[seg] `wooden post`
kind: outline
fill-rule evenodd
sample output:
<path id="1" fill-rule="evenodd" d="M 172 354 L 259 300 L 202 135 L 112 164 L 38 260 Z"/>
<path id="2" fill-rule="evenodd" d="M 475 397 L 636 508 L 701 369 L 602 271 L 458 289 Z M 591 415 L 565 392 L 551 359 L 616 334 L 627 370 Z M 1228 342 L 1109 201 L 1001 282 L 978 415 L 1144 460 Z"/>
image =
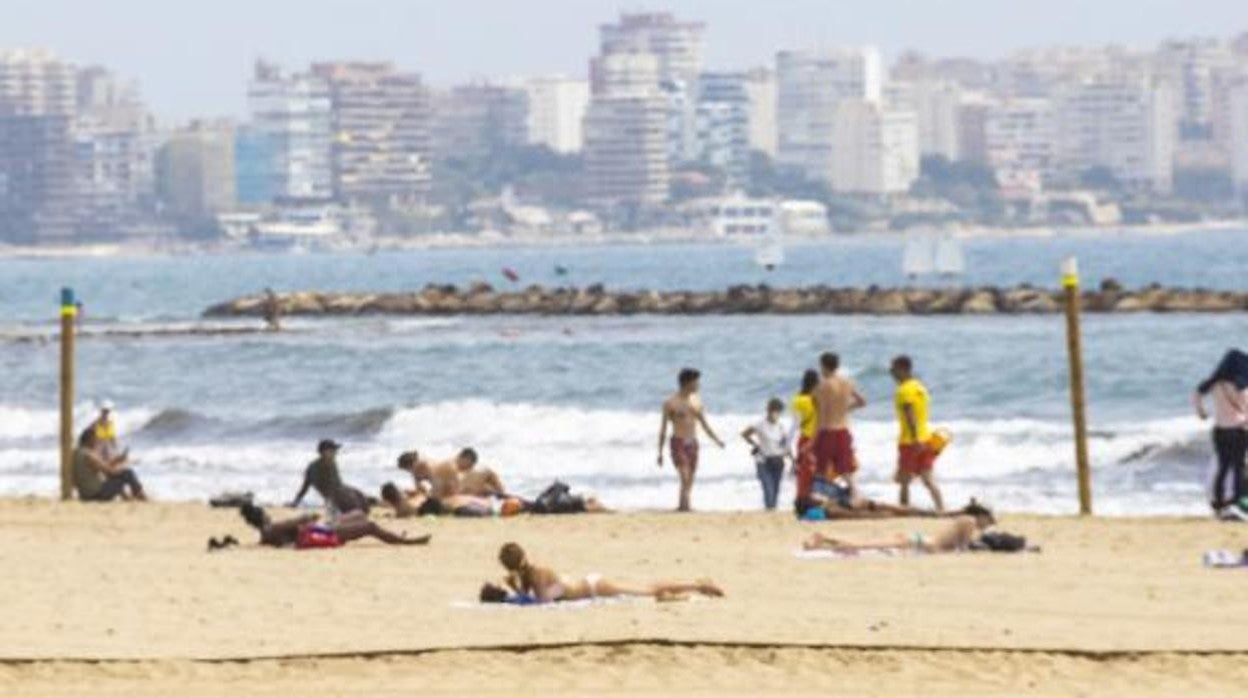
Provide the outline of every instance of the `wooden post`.
<path id="1" fill-rule="evenodd" d="M 1075 436 L 1075 446 L 1080 512 L 1084 516 L 1092 514 L 1092 499 L 1087 439 L 1086 412 L 1080 324 L 1080 293 L 1077 260 L 1073 257 L 1065 259 L 1061 266 L 1062 280 L 1065 296 L 1067 344 L 1070 370 L 1070 393 Z"/>
<path id="2" fill-rule="evenodd" d="M 77 311 L 73 290 L 69 288 L 63 288 L 61 292 L 61 358 L 60 403 L 61 488 L 61 500 L 69 500 L 73 494 L 72 468 L 74 436 L 74 344 L 75 322 Z"/>

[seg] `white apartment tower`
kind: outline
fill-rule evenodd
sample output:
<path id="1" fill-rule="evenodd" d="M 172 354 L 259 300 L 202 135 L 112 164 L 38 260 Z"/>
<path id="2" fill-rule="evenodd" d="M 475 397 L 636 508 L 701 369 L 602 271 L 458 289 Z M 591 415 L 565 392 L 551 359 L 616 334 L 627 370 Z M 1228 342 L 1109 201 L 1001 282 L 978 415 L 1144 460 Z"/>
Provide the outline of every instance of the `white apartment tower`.
<path id="1" fill-rule="evenodd" d="M 1228 138 L 1230 145 L 1230 158 L 1235 186 L 1241 197 L 1248 197 L 1248 82 L 1244 82 L 1232 87 L 1229 98 Z"/>
<path id="2" fill-rule="evenodd" d="M 587 196 L 595 205 L 606 207 L 621 205 L 641 206 L 659 204 L 668 199 L 670 180 L 669 133 L 669 102 L 657 83 L 661 63 L 653 53 L 607 53 L 594 60 L 594 92 L 584 120 L 584 150 Z"/>
<path id="3" fill-rule="evenodd" d="M 1058 100 L 1056 128 L 1057 147 L 1055 163 L 1061 178 L 1076 183 L 1080 174 L 1094 167 L 1107 167 L 1119 182 L 1127 186 L 1167 194 L 1172 190 L 1174 157 L 1178 121 L 1172 92 L 1167 86 L 1146 78 L 1122 78 L 1086 81 L 1063 89 Z"/>
<path id="4" fill-rule="evenodd" d="M 886 89 L 889 105 L 896 109 L 913 111 L 917 119 L 920 154 L 925 155 L 942 156 L 952 161 L 961 159 L 960 138 L 960 119 L 964 92 L 958 85 L 947 81 L 919 80 L 915 81 L 890 83 Z"/>
<path id="5" fill-rule="evenodd" d="M 286 75 L 276 66 L 258 61 L 248 91 L 249 110 L 252 126 L 270 145 L 275 178 L 275 195 L 282 198 L 299 199 L 327 199 L 333 197 L 333 173 L 331 160 L 332 136 L 332 106 L 328 82 L 319 77 L 309 74 Z"/>
<path id="6" fill-rule="evenodd" d="M 1053 106 L 1048 99 L 1026 98 L 987 104 L 983 125 L 986 161 L 995 171 L 999 184 L 1007 195 L 1014 193 L 1022 195 L 1040 191 L 1045 181 L 1052 177 L 1055 158 L 1056 122 Z"/>
<path id="7" fill-rule="evenodd" d="M 581 151 L 584 143 L 583 123 L 589 100 L 590 90 L 588 81 L 557 76 L 537 76 L 522 83 L 529 100 L 528 127 L 528 140 L 530 144 L 544 146 L 558 153 L 573 153 Z"/>
<path id="8" fill-rule="evenodd" d="M 779 164 L 799 169 L 809 177 L 830 180 L 834 157 L 832 138 L 834 116 L 839 102 L 851 99 L 878 102 L 881 98 L 883 76 L 880 52 L 874 47 L 835 48 L 812 51 L 780 51 L 776 58 L 776 117 L 778 138 L 776 159 Z"/>
<path id="9" fill-rule="evenodd" d="M 777 150 L 777 124 L 776 120 L 777 94 L 775 74 L 772 69 L 760 68 L 746 72 L 745 87 L 748 103 L 748 115 L 747 120 L 748 140 L 750 149 L 760 151 L 774 158 Z"/>
<path id="10" fill-rule="evenodd" d="M 833 115 L 832 136 L 833 151 L 830 182 L 834 191 L 843 193 L 882 196 L 906 192 L 918 177 L 920 168 L 918 123 L 914 111 L 887 108 L 881 102 L 861 99 L 846 99 L 839 102 Z"/>
<path id="11" fill-rule="evenodd" d="M 1168 81 L 1177 96 L 1180 128 L 1184 137 L 1200 139 L 1209 137 L 1214 116 L 1216 73 L 1233 63 L 1231 47 L 1221 40 L 1209 38 L 1197 38 L 1188 40 L 1174 40 L 1163 43 L 1157 53 L 1157 69 L 1159 76 Z"/>
<path id="12" fill-rule="evenodd" d="M 667 133 L 669 154 L 673 161 L 693 160 L 696 143 L 694 120 L 695 116 L 697 79 L 702 70 L 705 27 L 703 23 L 677 20 L 671 13 L 623 13 L 618 22 L 600 25 L 600 57 L 591 63 L 591 87 L 594 94 L 602 92 L 608 79 L 604 72 L 608 70 L 601 60 L 608 56 L 624 54 L 649 54 L 655 57 L 657 70 L 656 85 L 667 99 Z"/>

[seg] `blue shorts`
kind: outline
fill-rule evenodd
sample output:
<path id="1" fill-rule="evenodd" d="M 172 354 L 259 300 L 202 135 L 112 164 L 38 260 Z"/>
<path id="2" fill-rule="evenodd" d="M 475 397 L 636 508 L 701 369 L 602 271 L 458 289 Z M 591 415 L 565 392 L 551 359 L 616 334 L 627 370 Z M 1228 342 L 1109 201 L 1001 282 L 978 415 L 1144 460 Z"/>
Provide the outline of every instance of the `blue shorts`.
<path id="1" fill-rule="evenodd" d="M 816 477 L 813 482 L 812 489 L 812 493 L 825 498 L 836 503 L 840 506 L 847 509 L 852 507 L 852 498 L 850 488 L 841 485 L 834 481 L 830 481 L 820 477 Z"/>

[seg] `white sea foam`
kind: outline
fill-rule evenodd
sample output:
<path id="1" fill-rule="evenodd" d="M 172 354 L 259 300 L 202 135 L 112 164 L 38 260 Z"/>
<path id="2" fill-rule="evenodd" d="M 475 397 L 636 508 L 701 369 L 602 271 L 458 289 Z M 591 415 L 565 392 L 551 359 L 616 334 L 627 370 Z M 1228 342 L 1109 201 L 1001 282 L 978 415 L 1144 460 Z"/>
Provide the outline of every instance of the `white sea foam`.
<path id="1" fill-rule="evenodd" d="M 393 468 L 399 452 L 415 448 L 434 457 L 448 457 L 467 444 L 477 449 L 484 464 L 497 468 L 514 491 L 533 496 L 555 478 L 595 492 L 611 505 L 629 508 L 666 508 L 674 502 L 676 480 L 668 462 L 662 470 L 656 464 L 658 413 L 465 400 L 397 409 L 376 434 L 348 440 L 340 460 L 347 480 L 373 492 L 384 481 L 407 477 Z M 1074 504 L 1073 450 L 1068 423 L 1008 418 L 1004 420 L 956 420 L 944 423 L 955 439 L 937 466 L 951 502 L 976 494 L 1014 510 L 1067 511 Z M 1098 479 L 1108 491 L 1100 493 L 1106 512 L 1199 512 L 1201 505 L 1203 427 L 1190 417 L 1096 426 L 1089 443 Z M 146 439 L 140 431 L 134 439 L 136 466 L 154 494 L 166 498 L 200 498 L 223 489 L 250 489 L 270 501 L 286 501 L 294 492 L 313 448 L 305 436 L 271 434 L 251 440 L 189 441 Z M 57 464 L 55 411 L 0 407 L 0 492 L 7 494 L 47 494 L 55 490 Z M 756 508 L 759 497 L 751 458 L 738 433 L 757 416 L 719 413 L 710 420 L 729 446 L 721 451 L 704 438 L 696 502 L 705 509 Z M 881 421 L 859 421 L 854 427 L 866 491 L 875 496 L 892 496 L 891 475 L 895 457 L 895 424 Z M 159 409 L 127 409 L 118 414 L 123 441 L 140 429 Z M 1197 455 L 1167 461 L 1167 448 L 1185 449 Z M 77 411 L 84 420 L 93 414 L 93 405 L 82 403 Z M 1136 480 L 1145 468 L 1162 468 L 1162 474 Z"/>

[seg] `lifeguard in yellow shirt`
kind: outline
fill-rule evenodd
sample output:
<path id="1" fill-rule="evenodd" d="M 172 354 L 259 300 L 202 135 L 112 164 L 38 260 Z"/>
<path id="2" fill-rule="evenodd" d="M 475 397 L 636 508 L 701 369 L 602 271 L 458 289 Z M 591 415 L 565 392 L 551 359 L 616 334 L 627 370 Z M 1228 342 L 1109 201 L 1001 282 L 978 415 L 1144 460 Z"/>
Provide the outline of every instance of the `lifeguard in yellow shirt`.
<path id="1" fill-rule="evenodd" d="M 937 453 L 930 442 L 932 437 L 929 425 L 930 396 L 926 388 L 913 374 L 913 363 L 910 357 L 901 354 L 892 360 L 890 372 L 897 383 L 895 398 L 895 408 L 899 425 L 899 446 L 898 465 L 895 479 L 900 488 L 899 500 L 902 505 L 909 505 L 909 487 L 913 479 L 917 477 L 930 493 L 934 507 L 938 511 L 943 511 L 943 499 L 933 477 L 933 468 Z"/>

